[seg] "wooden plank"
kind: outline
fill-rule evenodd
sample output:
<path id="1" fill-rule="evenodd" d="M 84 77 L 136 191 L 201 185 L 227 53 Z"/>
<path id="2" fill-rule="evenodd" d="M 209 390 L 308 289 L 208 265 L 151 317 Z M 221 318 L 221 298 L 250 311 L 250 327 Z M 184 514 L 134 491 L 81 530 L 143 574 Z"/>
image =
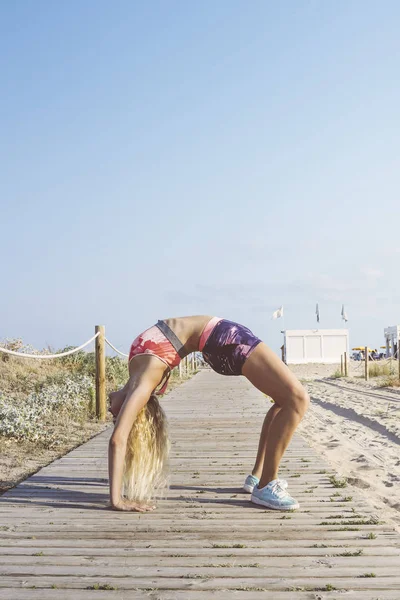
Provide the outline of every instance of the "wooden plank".
<path id="1" fill-rule="evenodd" d="M 130 565 L 121 567 L 111 563 L 96 565 L 92 565 L 90 560 L 87 564 L 75 565 L 42 565 L 34 564 L 26 565 L 14 564 L 0 565 L 0 586 L 7 583 L 8 578 L 14 576 L 41 576 L 77 578 L 82 577 L 97 577 L 100 573 L 102 577 L 118 579 L 124 578 L 146 580 L 157 580 L 157 587 L 168 587 L 174 579 L 178 580 L 182 578 L 211 580 L 212 579 L 245 579 L 259 582 L 265 579 L 300 579 L 305 577 L 305 567 L 294 567 L 289 562 L 283 567 L 278 568 L 275 566 L 269 567 L 247 567 L 245 562 L 237 567 L 222 566 L 218 567 L 169 567 L 165 566 L 161 569 L 154 566 L 147 567 Z M 361 578 L 366 572 L 362 565 L 345 567 L 335 565 L 334 570 L 327 560 L 320 564 L 315 564 L 309 568 L 308 576 L 316 580 L 329 579 L 332 583 L 339 578 Z M 381 586 L 390 586 L 390 580 L 400 583 L 400 579 L 398 566 L 375 566 L 373 571 Z M 258 564 L 250 561 L 246 564 Z M 230 564 L 224 561 L 221 565 Z M 218 564 L 214 562 L 209 564 Z"/>
<path id="2" fill-rule="evenodd" d="M 362 550 L 362 556 L 385 558 L 395 556 L 399 565 L 400 549 L 395 547 L 378 545 L 372 547 L 366 544 L 367 540 L 352 540 L 344 545 L 314 545 L 308 546 L 300 545 L 296 547 L 291 543 L 285 548 L 282 543 L 278 546 L 271 544 L 264 548 L 251 547 L 241 548 L 217 544 L 214 546 L 200 547 L 195 543 L 180 544 L 175 546 L 160 547 L 159 545 L 155 548 L 144 545 L 144 541 L 136 541 L 135 546 L 117 545 L 119 540 L 112 540 L 107 546 L 107 540 L 102 540 L 101 547 L 94 541 L 89 544 L 84 544 L 82 540 L 78 540 L 74 545 L 62 545 L 62 540 L 58 543 L 51 545 L 49 540 L 26 540 L 22 547 L 15 544 L 12 548 L 8 545 L 0 547 L 0 554 L 4 559 L 9 558 L 21 564 L 20 558 L 10 558 L 16 555 L 20 557 L 29 557 L 39 554 L 43 556 L 72 558 L 84 556 L 99 557 L 103 556 L 115 558 L 119 557 L 128 558 L 133 557 L 137 560 L 150 560 L 181 557 L 189 559 L 193 557 L 206 560 L 213 560 L 219 558 L 234 558 L 238 560 L 253 558 L 258 561 L 270 557 L 274 558 L 283 557 L 331 557 L 340 556 L 344 553 L 354 554 Z"/>
<path id="3" fill-rule="evenodd" d="M 316 577 L 312 574 L 301 578 L 295 577 L 285 578 L 279 577 L 279 573 L 272 577 L 263 576 L 259 577 L 217 577 L 213 578 L 196 577 L 196 573 L 186 572 L 175 578 L 167 577 L 103 577 L 100 573 L 97 577 L 71 576 L 35 576 L 23 574 L 4 578 L 0 581 L 0 587 L 16 588 L 27 587 L 46 588 L 56 585 L 60 588 L 85 589 L 94 585 L 108 585 L 120 590 L 137 590 L 141 589 L 145 591 L 154 590 L 190 590 L 201 591 L 205 590 L 214 591 L 224 590 L 241 591 L 316 591 L 329 591 L 326 586 L 334 586 L 340 593 L 366 590 L 373 591 L 390 590 L 400 592 L 400 577 L 378 577 L 372 578 L 356 576 L 334 578 L 331 569 L 327 577 Z"/>
<path id="4" fill-rule="evenodd" d="M 154 590 L 130 590 L 128 599 L 125 590 L 96 590 L 80 589 L 79 594 L 79 599 L 88 600 L 208 600 L 297 600 L 316 600 L 320 599 L 327 600 L 341 600 L 346 597 L 346 593 L 340 592 L 338 596 L 331 592 L 327 592 L 326 595 L 321 592 L 294 591 L 286 592 L 264 590 L 260 591 L 225 591 L 221 590 L 213 591 L 196 591 L 188 590 L 182 591 L 176 590 L 172 591 Z M 77 594 L 76 589 L 59 589 L 55 588 L 27 589 L 3 588 L 0 592 L 0 600 L 77 600 Z M 351 592 L 350 600 L 399 600 L 398 591 L 385 590 L 370 592 L 364 590 L 360 592 Z"/>
<path id="5" fill-rule="evenodd" d="M 129 590 L 129 600 L 208 600 L 212 599 L 219 600 L 256 600 L 264 599 L 269 600 L 299 600 L 298 592 L 256 591 L 235 591 L 233 596 L 231 591 L 210 591 L 203 592 L 187 590 L 183 591 L 163 591 L 150 589 L 145 591 L 141 591 Z M 26 589 L 4 588 L 0 590 L 0 600 L 77 600 L 77 594 L 76 589 L 44 589 Z M 79 599 L 88 600 L 128 600 L 125 590 L 81 590 L 79 592 Z M 371 596 L 362 591 L 362 595 L 355 594 L 351 596 L 352 600 L 377 600 L 376 592 Z M 316 600 L 315 592 L 301 592 L 301 600 Z M 391 592 L 385 591 L 385 600 L 398 600 L 398 596 L 394 596 Z"/>
<path id="6" fill-rule="evenodd" d="M 309 600 L 342 600 L 348 595 L 340 591 L 338 596 L 333 593 L 298 591 L 285 592 L 264 590 L 260 591 L 225 591 L 221 590 L 213 591 L 196 591 L 188 590 L 182 591 L 176 590 L 172 591 L 164 590 L 130 590 L 128 598 L 125 590 L 99 590 L 79 589 L 79 599 L 88 600 L 208 600 Z M 76 589 L 54 588 L 28 589 L 2 588 L 0 592 L 0 600 L 78 600 Z M 350 600 L 399 600 L 398 591 L 385 590 L 370 592 L 364 590 L 360 592 L 351 592 Z"/>
<path id="7" fill-rule="evenodd" d="M 62 556 L 49 552 L 37 551 L 28 555 L 18 556 L 18 568 L 31 566 L 45 567 L 49 566 L 78 567 L 89 564 L 92 569 L 103 566 L 107 569 L 117 567 L 140 568 L 141 574 L 148 576 L 147 572 L 151 562 L 151 568 L 164 567 L 166 575 L 174 569 L 185 567 L 204 569 L 210 567 L 217 569 L 230 569 L 230 574 L 233 569 L 240 568 L 242 574 L 246 575 L 245 569 L 257 569 L 282 568 L 282 556 L 248 556 L 233 554 L 212 556 L 208 553 L 201 556 L 186 556 L 179 552 L 169 556 L 126 554 L 115 556 L 106 555 L 100 556 L 90 553 L 70 556 L 70 554 Z M 307 556 L 302 555 L 289 557 L 285 555 L 286 561 L 291 569 L 302 568 L 313 568 L 323 565 L 349 573 L 352 568 L 374 570 L 378 567 L 389 570 L 395 574 L 399 567 L 399 555 L 387 556 L 368 555 L 344 556 L 339 555 L 346 553 L 344 548 L 342 553 L 329 553 Z M 9 575 L 8 565 L 15 567 L 16 559 L 15 554 L 9 554 L 1 558 L 0 573 L 4 572 Z M 253 570 L 248 573 L 258 573 Z M 358 550 L 352 554 L 358 554 Z"/>
<path id="8" fill-rule="evenodd" d="M 241 554 L 252 553 L 259 555 L 275 554 L 279 552 L 283 555 L 291 556 L 291 551 L 307 554 L 315 549 L 328 553 L 343 548 L 363 547 L 364 552 L 369 550 L 378 554 L 389 552 L 395 554 L 399 552 L 398 537 L 393 535 L 389 537 L 385 534 L 371 540 L 365 537 L 356 536 L 352 539 L 348 537 L 336 539 L 332 538 L 316 544 L 314 539 L 308 539 L 304 536 L 301 540 L 285 539 L 281 537 L 276 540 L 262 538 L 258 540 L 248 539 L 246 544 L 238 544 L 236 540 L 229 541 L 218 538 L 214 542 L 208 539 L 200 540 L 186 536 L 173 539 L 170 535 L 158 539 L 155 546 L 147 539 L 140 540 L 135 537 L 134 541 L 126 537 L 121 541 L 120 537 L 103 537 L 100 544 L 98 536 L 86 538 L 50 538 L 42 536 L 5 537 L 0 540 L 0 547 L 3 553 L 7 553 L 7 549 L 28 549 L 32 547 L 49 548 L 53 553 L 60 549 L 72 550 L 95 549 L 100 549 L 113 554 L 119 550 L 153 554 L 155 552 L 163 553 L 180 551 L 184 552 L 215 553 L 225 553 L 237 552 Z"/>

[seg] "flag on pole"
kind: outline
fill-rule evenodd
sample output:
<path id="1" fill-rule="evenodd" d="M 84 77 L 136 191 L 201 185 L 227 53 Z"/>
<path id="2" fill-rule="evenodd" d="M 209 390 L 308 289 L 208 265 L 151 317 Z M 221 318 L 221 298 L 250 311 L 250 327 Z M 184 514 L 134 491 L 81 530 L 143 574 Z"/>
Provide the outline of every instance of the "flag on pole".
<path id="1" fill-rule="evenodd" d="M 283 317 L 283 307 L 282 305 L 279 309 L 273 312 L 272 319 L 277 319 Z"/>
<path id="2" fill-rule="evenodd" d="M 319 306 L 317 302 L 316 307 L 316 316 L 318 324 L 320 321 L 320 319 Z"/>
<path id="3" fill-rule="evenodd" d="M 345 311 L 344 305 L 342 305 L 341 315 L 343 320 L 346 322 L 348 321 L 348 317 L 346 312 Z"/>

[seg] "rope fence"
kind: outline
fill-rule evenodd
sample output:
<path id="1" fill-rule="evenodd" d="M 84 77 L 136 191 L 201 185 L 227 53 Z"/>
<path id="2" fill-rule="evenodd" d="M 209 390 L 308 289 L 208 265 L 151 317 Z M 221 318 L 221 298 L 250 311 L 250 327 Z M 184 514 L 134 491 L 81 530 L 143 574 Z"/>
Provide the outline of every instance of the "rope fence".
<path id="1" fill-rule="evenodd" d="M 48 360 L 61 358 L 72 355 L 82 350 L 94 341 L 95 343 L 95 362 L 96 368 L 95 372 L 96 406 L 96 416 L 101 421 L 105 421 L 106 417 L 106 371 L 105 348 L 106 343 L 115 353 L 127 359 L 129 355 L 120 351 L 105 337 L 105 326 L 95 326 L 95 335 L 84 343 L 77 347 L 67 351 L 53 354 L 35 354 L 15 351 L 0 346 L 0 352 L 20 358 Z M 200 361 L 196 353 L 192 353 L 191 357 L 187 356 L 179 363 L 179 378 L 186 377 L 200 366 Z"/>
<path id="2" fill-rule="evenodd" d="M 51 359 L 64 357 L 75 353 L 81 350 L 95 340 L 100 334 L 100 332 L 93 336 L 93 337 L 83 344 L 69 351 L 64 352 L 55 354 L 31 354 L 22 352 L 18 352 L 14 351 L 1 347 L 0 348 L 0 352 L 19 357 L 20 358 L 43 359 Z"/>
<path id="3" fill-rule="evenodd" d="M 105 337 L 105 341 L 109 347 L 110 347 L 118 354 L 124 357 L 128 358 L 129 356 L 129 355 L 124 353 L 119 350 Z"/>

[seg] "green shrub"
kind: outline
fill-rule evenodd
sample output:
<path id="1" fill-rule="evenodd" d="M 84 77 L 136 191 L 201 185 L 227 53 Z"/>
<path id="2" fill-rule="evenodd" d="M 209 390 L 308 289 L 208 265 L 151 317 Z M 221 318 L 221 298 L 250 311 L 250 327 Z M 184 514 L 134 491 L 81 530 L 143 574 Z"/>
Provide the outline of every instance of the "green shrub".
<path id="1" fill-rule="evenodd" d="M 0 393 L 0 435 L 16 439 L 22 439 L 39 442 L 49 445 L 57 442 L 53 437 L 51 425 L 55 420 L 59 421 L 64 415 L 78 420 L 88 416 L 93 383 L 92 379 L 86 376 L 64 375 L 64 379 L 57 382 L 53 382 L 31 393 L 21 401 Z"/>

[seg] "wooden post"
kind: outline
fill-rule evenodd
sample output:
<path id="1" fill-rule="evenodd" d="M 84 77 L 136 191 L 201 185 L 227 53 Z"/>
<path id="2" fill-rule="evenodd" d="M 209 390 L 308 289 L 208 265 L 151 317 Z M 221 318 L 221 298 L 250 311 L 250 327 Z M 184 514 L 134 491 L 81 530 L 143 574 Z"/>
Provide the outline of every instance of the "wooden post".
<path id="1" fill-rule="evenodd" d="M 365 379 L 367 382 L 369 378 L 368 363 L 368 347 L 366 346 L 364 350 L 365 358 Z"/>
<path id="2" fill-rule="evenodd" d="M 194 353 L 192 353 L 191 358 L 191 367 L 193 372 L 195 370 L 195 366 L 194 361 L 195 360 Z"/>
<path id="3" fill-rule="evenodd" d="M 284 345 L 282 345 L 280 349 L 281 349 L 281 356 L 282 362 L 285 362 L 284 349 Z"/>
<path id="4" fill-rule="evenodd" d="M 347 352 L 348 351 L 344 352 L 344 372 L 346 378 L 348 375 L 348 365 Z"/>
<path id="5" fill-rule="evenodd" d="M 96 416 L 101 421 L 105 421 L 106 413 L 106 399 L 105 376 L 105 326 L 95 326 L 95 333 L 100 333 L 95 341 L 96 378 Z"/>
<path id="6" fill-rule="evenodd" d="M 182 360 L 179 364 L 179 377 L 182 378 Z"/>
<path id="7" fill-rule="evenodd" d="M 344 376 L 344 370 L 343 355 L 341 355 L 341 375 Z"/>

